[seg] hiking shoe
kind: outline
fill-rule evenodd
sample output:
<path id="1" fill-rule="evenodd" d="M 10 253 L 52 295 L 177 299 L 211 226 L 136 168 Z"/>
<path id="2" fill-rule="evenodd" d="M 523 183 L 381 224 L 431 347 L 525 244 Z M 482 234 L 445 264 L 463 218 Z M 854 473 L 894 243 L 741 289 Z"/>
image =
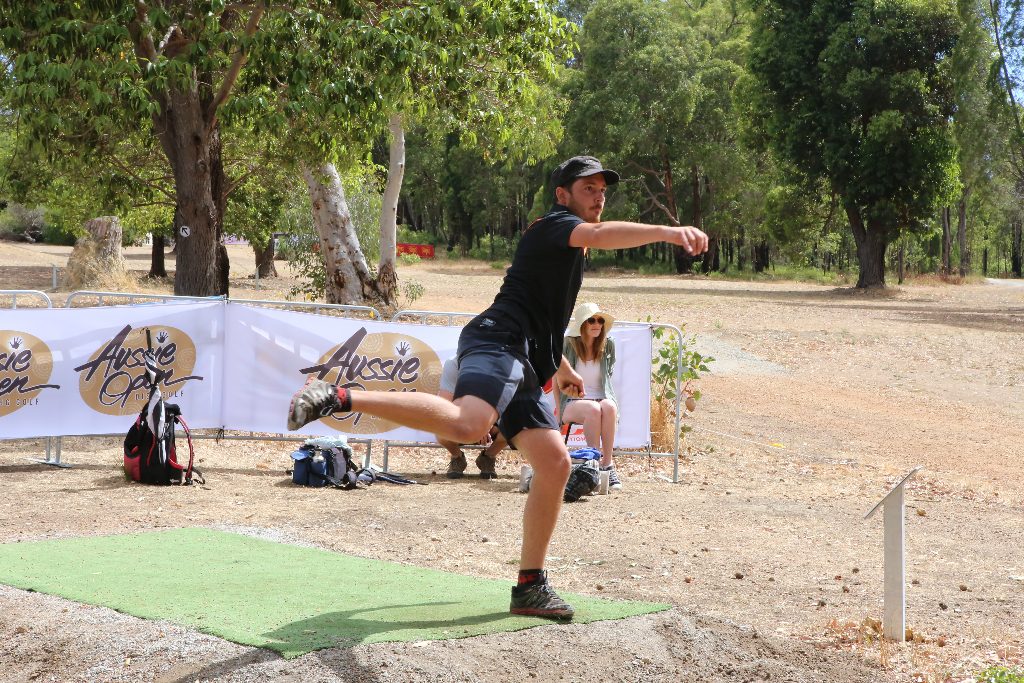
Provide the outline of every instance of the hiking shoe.
<path id="1" fill-rule="evenodd" d="M 621 490 L 623 487 L 614 465 L 608 465 L 610 466 L 600 468 L 603 471 L 609 471 L 609 489 L 616 490 Z"/>
<path id="2" fill-rule="evenodd" d="M 340 408 L 339 388 L 322 380 L 312 378 L 292 397 L 289 409 L 287 425 L 289 430 L 296 430 L 313 421 L 331 414 Z"/>
<path id="3" fill-rule="evenodd" d="M 463 477 L 464 472 L 468 465 L 467 460 L 464 454 L 460 454 L 459 456 L 451 459 L 448 465 L 446 476 L 449 479 L 458 479 Z"/>
<path id="4" fill-rule="evenodd" d="M 563 600 L 549 587 L 545 576 L 537 582 L 530 584 L 518 585 L 512 588 L 510 614 L 542 617 L 551 619 L 567 621 L 573 619 L 574 611 L 572 606 Z"/>
<path id="5" fill-rule="evenodd" d="M 481 479 L 493 479 L 497 477 L 495 469 L 496 465 L 496 458 L 487 455 L 482 451 L 475 461 L 476 466 L 481 470 L 479 475 Z"/>

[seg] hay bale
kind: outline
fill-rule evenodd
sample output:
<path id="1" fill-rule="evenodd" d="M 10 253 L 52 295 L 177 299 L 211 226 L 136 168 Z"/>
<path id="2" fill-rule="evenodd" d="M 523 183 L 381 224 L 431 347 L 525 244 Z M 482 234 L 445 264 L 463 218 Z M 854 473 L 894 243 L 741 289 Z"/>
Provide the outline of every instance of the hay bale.
<path id="1" fill-rule="evenodd" d="M 69 290 L 96 289 L 122 284 L 129 279 L 127 265 L 122 252 L 121 244 L 123 231 L 118 218 L 114 216 L 101 216 L 85 222 L 86 235 L 78 239 L 66 267 L 62 283 L 63 287 Z"/>

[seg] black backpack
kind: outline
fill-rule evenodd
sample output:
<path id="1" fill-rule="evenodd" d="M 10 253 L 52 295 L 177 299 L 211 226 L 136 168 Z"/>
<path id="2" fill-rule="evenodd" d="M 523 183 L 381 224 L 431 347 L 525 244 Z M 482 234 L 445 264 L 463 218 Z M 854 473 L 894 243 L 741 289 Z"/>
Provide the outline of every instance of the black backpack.
<path id="1" fill-rule="evenodd" d="M 291 454 L 294 463 L 291 471 L 293 483 L 311 487 L 322 487 L 328 485 L 344 489 L 356 489 L 360 482 L 360 470 L 353 461 L 351 449 L 347 446 L 320 447 L 306 442 Z M 364 477 L 363 482 L 367 483 Z"/>
<path id="2" fill-rule="evenodd" d="M 160 434 L 154 434 L 148 422 L 149 405 L 142 411 L 128 432 L 124 441 L 124 470 L 127 478 L 139 482 L 159 485 L 205 483 L 204 476 L 193 466 L 194 451 L 189 430 L 177 405 L 158 400 L 155 404 L 155 409 L 162 407 L 164 414 L 163 426 Z M 187 465 L 179 463 L 176 456 L 175 424 L 180 424 L 185 433 L 189 449 L 189 457 Z"/>

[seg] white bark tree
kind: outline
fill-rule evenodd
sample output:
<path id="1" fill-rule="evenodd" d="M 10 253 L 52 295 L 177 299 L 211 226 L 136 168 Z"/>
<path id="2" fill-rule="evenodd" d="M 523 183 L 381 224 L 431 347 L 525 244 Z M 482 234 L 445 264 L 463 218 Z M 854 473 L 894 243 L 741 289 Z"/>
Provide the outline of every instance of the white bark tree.
<path id="1" fill-rule="evenodd" d="M 333 164 L 326 163 L 315 169 L 303 162 L 301 172 L 309 190 L 314 224 L 320 239 L 320 249 L 326 271 L 325 284 L 325 296 L 327 303 L 355 305 L 390 303 L 382 296 L 360 246 L 339 174 Z"/>
<path id="2" fill-rule="evenodd" d="M 399 200 L 405 169 L 405 142 L 402 116 L 396 113 L 390 117 L 389 124 L 391 139 L 389 150 L 389 166 L 387 179 L 379 221 L 380 237 L 380 260 L 378 270 L 377 287 L 390 304 L 397 300 L 398 286 L 396 268 L 397 216 Z"/>

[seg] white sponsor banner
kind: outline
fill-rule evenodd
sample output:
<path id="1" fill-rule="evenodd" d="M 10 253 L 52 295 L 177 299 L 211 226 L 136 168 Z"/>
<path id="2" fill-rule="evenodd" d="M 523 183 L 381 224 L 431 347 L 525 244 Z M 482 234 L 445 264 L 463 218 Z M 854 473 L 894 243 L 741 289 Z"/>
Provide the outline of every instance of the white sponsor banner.
<path id="1" fill-rule="evenodd" d="M 650 325 L 639 323 L 626 323 L 616 322 L 609 334 L 615 344 L 616 363 L 612 370 L 612 382 L 619 410 L 619 419 L 615 441 L 615 448 L 643 448 L 650 444 L 650 381 L 652 350 L 652 338 Z M 574 425 L 567 442 L 570 449 L 586 446 L 582 425 Z M 554 406 L 553 394 L 549 391 L 545 397 L 550 405 Z"/>
<path id="2" fill-rule="evenodd" d="M 30 309 L 0 311 L 0 438 L 125 433 L 147 400 L 143 358 L 148 328 L 160 367 L 168 373 L 161 388 L 167 401 L 179 404 L 189 426 L 285 434 L 289 400 L 310 375 L 358 389 L 437 393 L 443 362 L 455 355 L 460 327 L 362 321 L 227 302 L 204 302 L 74 309 Z M 648 445 L 651 338 L 649 325 L 618 323 L 613 330 L 617 360 L 612 377 L 621 412 L 616 447 L 642 447 Z M 299 430 L 304 434 L 431 442 L 434 435 L 401 427 L 382 419 L 357 413 L 324 418 Z M 570 446 L 584 445 L 578 426 L 569 440 Z"/>
<path id="3" fill-rule="evenodd" d="M 179 404 L 191 427 L 218 427 L 223 343 L 223 302 L 105 307 L 101 308 L 7 310 L 0 312 L 0 438 L 115 433 L 126 432 L 149 398 L 142 357 L 147 345 L 145 332 L 148 328 L 159 367 L 167 374 L 160 387 L 167 401 Z"/>
<path id="4" fill-rule="evenodd" d="M 460 327 L 449 327 L 368 321 L 235 304 L 227 306 L 227 336 L 230 352 L 226 354 L 224 423 L 228 428 L 254 431 L 285 432 L 289 400 L 311 375 L 353 389 L 437 392 L 444 360 L 455 355 Z M 649 443 L 649 404 L 651 341 L 650 326 L 639 324 L 617 324 L 613 331 L 617 360 L 612 379 L 620 405 L 620 421 L 616 444 L 622 447 L 643 447 Z M 339 433 L 354 437 L 429 442 L 434 440 L 433 434 L 405 428 L 369 415 L 354 413 L 326 417 L 300 429 L 301 434 L 331 435 Z M 582 432 L 570 438 L 570 445 L 583 445 Z M 549 405 L 553 406 L 550 391 L 546 396 Z"/>
<path id="5" fill-rule="evenodd" d="M 226 355 L 224 423 L 230 429 L 287 433 L 286 419 L 290 400 L 310 376 L 356 389 L 437 393 L 444 359 L 454 356 L 460 328 L 347 319 L 329 316 L 231 303 L 228 307 L 226 325 L 229 351 Z M 409 429 L 373 416 L 353 413 L 325 417 L 299 430 L 301 434 L 322 435 L 345 434 L 354 437 L 432 442 L 434 435 Z"/>

